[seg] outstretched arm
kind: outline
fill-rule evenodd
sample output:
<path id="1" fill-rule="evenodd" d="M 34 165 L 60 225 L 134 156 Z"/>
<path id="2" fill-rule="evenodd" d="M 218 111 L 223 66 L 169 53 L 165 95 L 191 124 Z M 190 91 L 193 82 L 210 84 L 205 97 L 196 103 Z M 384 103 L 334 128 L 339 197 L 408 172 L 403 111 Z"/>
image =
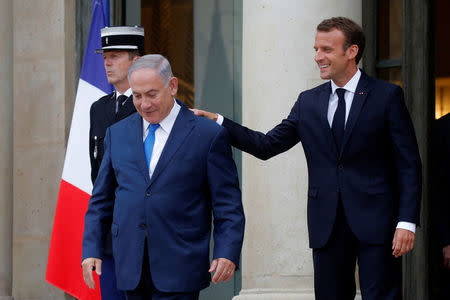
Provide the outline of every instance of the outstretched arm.
<path id="1" fill-rule="evenodd" d="M 227 129 L 230 137 L 230 141 L 231 145 L 258 158 L 265 160 L 288 150 L 300 141 L 300 138 L 298 132 L 301 94 L 291 110 L 289 116 L 271 130 L 265 134 L 261 132 L 250 129 L 239 124 L 225 117 L 221 125 Z M 193 114 L 206 117 L 216 122 L 219 116 L 218 114 L 196 109 L 195 109 Z"/>

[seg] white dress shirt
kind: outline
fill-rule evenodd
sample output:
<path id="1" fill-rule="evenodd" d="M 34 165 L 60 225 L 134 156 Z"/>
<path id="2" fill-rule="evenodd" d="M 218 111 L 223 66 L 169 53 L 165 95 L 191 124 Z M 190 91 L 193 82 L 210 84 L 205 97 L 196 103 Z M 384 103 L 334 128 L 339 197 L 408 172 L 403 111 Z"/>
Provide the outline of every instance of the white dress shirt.
<path id="1" fill-rule="evenodd" d="M 155 141 L 151 158 L 150 163 L 149 174 L 150 178 L 151 178 L 165 145 L 180 110 L 181 106 L 174 100 L 174 105 L 171 110 L 168 116 L 162 120 L 159 124 L 160 126 L 156 129 L 155 134 Z M 143 141 L 145 141 L 149 131 L 149 127 L 150 123 L 143 118 Z"/>
<path id="2" fill-rule="evenodd" d="M 122 94 L 116 90 L 115 93 L 115 97 L 116 95 L 115 99 L 117 100 L 117 99 L 120 95 L 124 95 L 128 97 L 126 98 L 129 98 L 131 96 L 132 92 L 131 88 L 128 89 Z M 124 104 L 126 102 L 125 100 Z"/>
<path id="3" fill-rule="evenodd" d="M 131 95 L 132 93 L 131 88 L 129 88 L 122 94 L 116 90 L 115 93 L 115 112 L 117 113 L 119 110 L 119 105 L 123 106 L 129 99 L 128 99 Z M 121 104 L 118 103 L 118 97 L 120 96 L 123 95 L 127 97 L 125 101 Z"/>
<path id="4" fill-rule="evenodd" d="M 346 124 L 355 93 L 359 80 L 361 76 L 361 71 L 358 69 L 354 76 L 350 79 L 344 87 L 338 87 L 331 79 L 331 86 L 332 92 L 330 96 L 328 108 L 327 118 L 331 129 L 335 112 L 336 112 L 338 104 L 338 96 L 335 89 L 342 88 L 346 90 L 344 96 L 346 105 L 345 116 L 345 124 Z"/>
<path id="5" fill-rule="evenodd" d="M 354 96 L 359 80 L 361 76 L 361 71 L 358 69 L 354 76 L 348 81 L 344 87 L 340 87 L 346 90 L 344 96 L 346 105 L 345 120 L 346 125 L 348 117 L 350 111 Z M 328 109 L 327 117 L 330 128 L 332 127 L 333 118 L 338 106 L 338 96 L 336 92 L 336 88 L 340 88 L 331 79 L 331 86 L 332 92 L 330 95 Z M 415 233 L 416 228 L 416 224 L 411 222 L 399 221 L 396 228 L 405 229 Z M 218 114 L 218 117 L 216 122 L 220 125 L 222 125 L 224 119 L 222 115 Z"/>

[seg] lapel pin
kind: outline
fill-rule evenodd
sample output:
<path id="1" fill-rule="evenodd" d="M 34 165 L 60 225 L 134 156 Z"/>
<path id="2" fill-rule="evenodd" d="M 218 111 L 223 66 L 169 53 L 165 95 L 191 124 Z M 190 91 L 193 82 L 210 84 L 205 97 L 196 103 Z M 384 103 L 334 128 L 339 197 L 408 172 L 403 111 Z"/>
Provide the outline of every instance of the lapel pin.
<path id="1" fill-rule="evenodd" d="M 363 95 L 365 93 L 363 92 L 359 92 L 359 95 Z"/>

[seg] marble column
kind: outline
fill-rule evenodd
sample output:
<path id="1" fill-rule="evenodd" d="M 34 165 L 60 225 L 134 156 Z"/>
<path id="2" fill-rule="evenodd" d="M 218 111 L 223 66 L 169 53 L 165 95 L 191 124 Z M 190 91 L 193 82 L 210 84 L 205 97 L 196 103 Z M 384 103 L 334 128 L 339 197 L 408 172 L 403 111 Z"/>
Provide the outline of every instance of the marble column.
<path id="1" fill-rule="evenodd" d="M 247 154 L 243 155 L 243 170 L 242 189 L 244 206 L 247 218 L 246 232 L 242 260 L 242 291 L 234 300 L 253 300 L 314 299 L 312 255 L 308 243 L 306 213 L 307 189 L 308 183 L 306 162 L 301 144 L 285 153 L 266 161 L 261 161 Z M 243 23 L 242 96 L 243 124 L 257 130 L 267 131 L 287 116 L 299 93 L 322 83 L 314 59 L 314 39 L 316 26 L 324 19 L 334 16 L 347 16 L 360 23 L 362 14 L 361 3 L 350 0 L 335 2 L 323 0 L 307 0 L 303 1 L 291 0 L 280 1 L 274 0 L 245 0 L 243 4 Z"/>
<path id="2" fill-rule="evenodd" d="M 71 108 L 75 94 L 74 62 L 76 54 L 74 45 L 75 37 L 75 0 L 63 1 L 55 1 L 13 0 L 13 24 L 14 52 L 13 56 L 14 72 L 14 185 L 13 194 L 14 198 L 13 221 L 13 279 L 12 294 L 15 300 L 30 299 L 42 300 L 66 298 L 62 291 L 45 282 L 46 264 L 65 151 L 67 125 L 70 121 L 71 116 L 68 112 Z"/>
<path id="3" fill-rule="evenodd" d="M 13 68 L 12 59 L 13 53 L 12 0 L 0 0 L 0 7 L 0 47 L 0 118 L 1 122 L 0 131 L 0 166 L 0 266 L 0 300 L 7 300 L 11 299 L 12 285 L 12 223 L 13 201 L 13 97 Z"/>

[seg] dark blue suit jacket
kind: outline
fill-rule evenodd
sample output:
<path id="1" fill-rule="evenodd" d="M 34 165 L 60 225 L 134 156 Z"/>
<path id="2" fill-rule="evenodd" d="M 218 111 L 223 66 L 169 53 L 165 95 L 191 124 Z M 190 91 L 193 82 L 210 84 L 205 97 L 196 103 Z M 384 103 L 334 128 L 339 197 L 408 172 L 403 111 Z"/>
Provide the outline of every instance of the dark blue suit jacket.
<path id="1" fill-rule="evenodd" d="M 450 189 L 450 161 L 449 157 L 450 149 L 450 114 L 448 114 L 435 121 L 434 128 L 433 166 L 433 174 L 434 192 L 432 210 L 432 218 L 433 230 L 436 234 L 440 247 L 444 247 L 450 245 L 450 199 L 449 195 Z"/>
<path id="2" fill-rule="evenodd" d="M 308 223 L 310 247 L 319 248 L 326 244 L 333 228 L 340 192 L 345 213 L 350 227 L 360 241 L 378 244 L 391 242 L 397 221 L 406 221 L 418 224 L 421 193 L 421 162 L 413 126 L 405 104 L 402 89 L 397 86 L 368 76 L 362 72 L 347 121 L 342 148 L 337 150 L 327 118 L 328 105 L 331 92 L 331 83 L 329 82 L 300 94 L 288 117 L 266 134 L 250 130 L 225 118 L 223 125 L 229 132 L 232 145 L 261 159 L 267 159 L 289 149 L 301 140 L 308 165 L 309 184 L 308 197 Z"/>
<path id="3" fill-rule="evenodd" d="M 209 285 L 209 245 L 211 232 L 212 214 L 214 215 L 214 258 L 228 258 L 238 266 L 244 231 L 244 217 L 236 167 L 233 160 L 226 130 L 211 121 L 196 116 L 180 102 L 181 109 L 151 179 L 150 178 L 143 147 L 142 117 L 136 113 L 110 127 L 106 132 L 104 156 L 85 218 L 82 258 L 92 257 L 103 258 L 102 240 L 110 229 L 113 237 L 113 253 L 116 265 L 117 287 L 122 290 L 133 290 L 140 280 L 144 250 L 144 241 L 148 237 L 148 252 L 153 282 L 158 290 L 166 292 L 178 292 L 197 291 Z"/>

